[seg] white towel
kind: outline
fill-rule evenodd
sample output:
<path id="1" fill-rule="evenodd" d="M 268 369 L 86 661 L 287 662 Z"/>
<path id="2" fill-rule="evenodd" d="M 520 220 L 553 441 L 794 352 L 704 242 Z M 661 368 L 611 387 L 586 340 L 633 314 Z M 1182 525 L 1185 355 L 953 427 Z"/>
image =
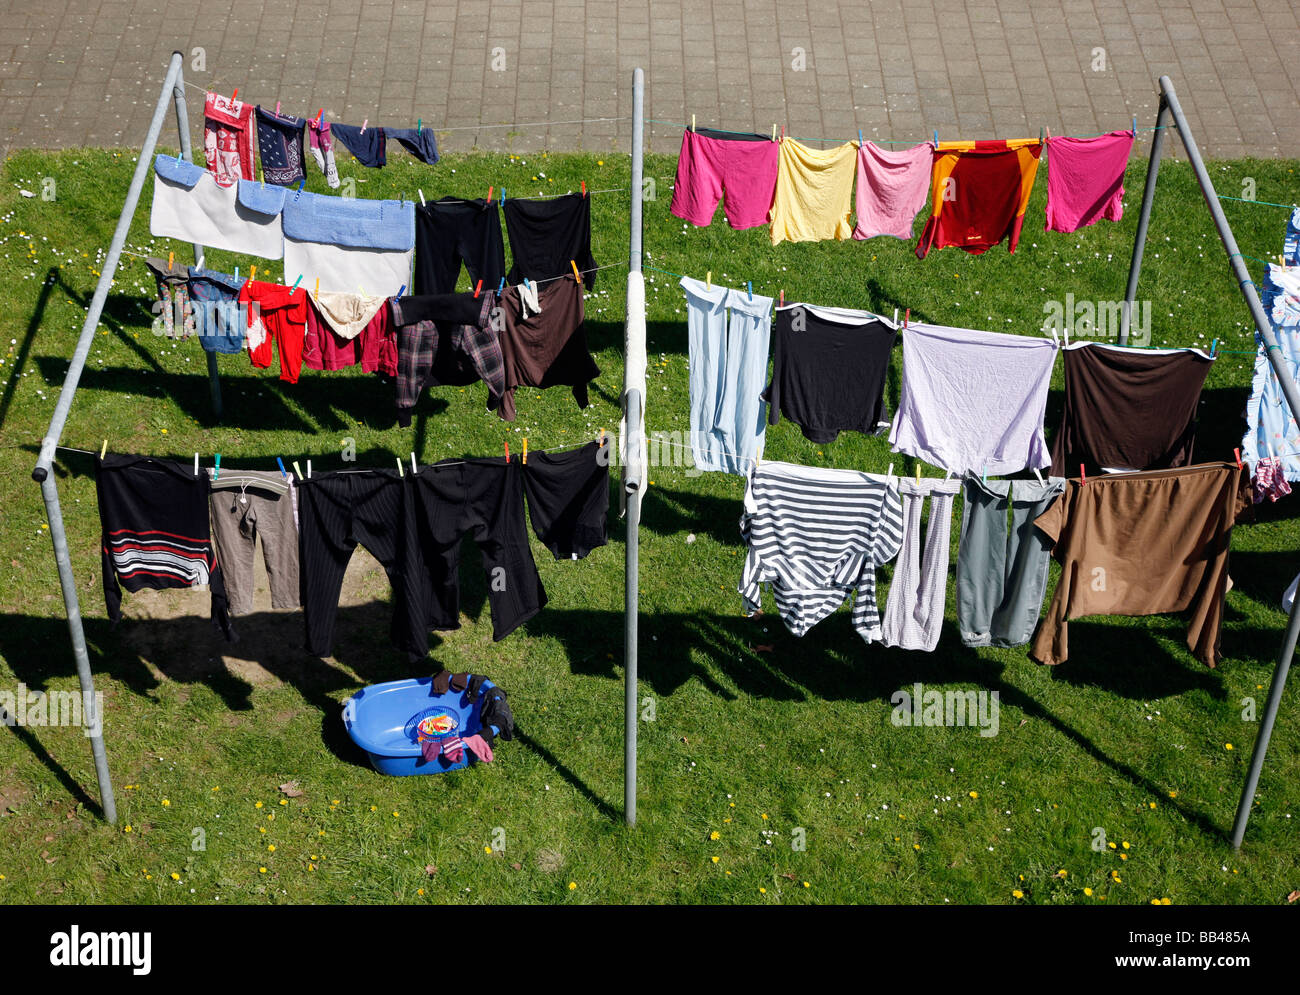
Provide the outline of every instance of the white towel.
<path id="1" fill-rule="evenodd" d="M 155 162 L 154 193 L 150 218 L 151 235 L 173 238 L 206 247 L 272 259 L 281 259 L 284 253 L 280 214 L 267 214 L 252 210 L 238 202 L 238 184 L 227 187 L 218 186 L 210 173 L 188 162 L 159 155 Z"/>
<path id="2" fill-rule="evenodd" d="M 625 337 L 625 368 L 622 401 L 625 414 L 620 423 L 619 453 L 623 470 L 623 487 L 620 491 L 620 517 L 626 512 L 626 494 L 638 491 L 643 492 L 648 484 L 645 414 L 647 360 L 646 353 L 645 283 L 643 274 L 637 270 L 628 273 Z M 640 392 L 640 436 L 634 451 L 629 451 L 628 422 L 626 414 L 627 396 L 630 389 Z"/>

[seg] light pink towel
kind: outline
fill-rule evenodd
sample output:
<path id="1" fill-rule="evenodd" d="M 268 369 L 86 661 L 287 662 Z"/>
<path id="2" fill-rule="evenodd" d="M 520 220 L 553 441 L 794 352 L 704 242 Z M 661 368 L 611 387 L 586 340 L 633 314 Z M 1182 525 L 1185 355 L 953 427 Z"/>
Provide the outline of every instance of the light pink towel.
<path id="1" fill-rule="evenodd" d="M 1047 143 L 1048 165 L 1048 185 L 1045 230 L 1069 233 L 1102 219 L 1117 221 L 1122 218 L 1123 179 L 1135 136 L 1132 131 L 1116 131 L 1093 138 L 1051 137 Z"/>
<path id="2" fill-rule="evenodd" d="M 856 226 L 851 237 L 862 240 L 884 234 L 910 240 L 915 216 L 928 201 L 933 157 L 933 145 L 922 144 L 900 151 L 887 150 L 867 141 L 859 148 L 857 161 Z"/>

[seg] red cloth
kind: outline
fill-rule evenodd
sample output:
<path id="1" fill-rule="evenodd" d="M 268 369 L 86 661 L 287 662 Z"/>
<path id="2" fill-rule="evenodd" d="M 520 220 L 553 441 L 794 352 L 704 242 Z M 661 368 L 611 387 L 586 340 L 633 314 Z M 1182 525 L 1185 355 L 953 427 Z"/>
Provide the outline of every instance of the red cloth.
<path id="1" fill-rule="evenodd" d="M 254 174 L 252 143 L 253 105 L 210 92 L 205 97 L 205 122 L 204 145 L 207 168 L 219 186 L 229 187 L 241 179 L 253 180 Z"/>
<path id="2" fill-rule="evenodd" d="M 387 304 L 380 308 L 368 324 L 353 339 L 346 339 L 339 335 L 321 314 L 309 296 L 306 312 L 307 322 L 302 360 L 304 365 L 313 370 L 329 371 L 343 369 L 360 363 L 364 372 L 395 376 L 397 369 L 397 351 L 395 330 L 390 322 L 390 310 Z"/>
<path id="3" fill-rule="evenodd" d="M 240 305 L 248 305 L 248 346 L 251 362 L 255 368 L 264 369 L 271 365 L 273 340 L 280 359 L 280 379 L 296 384 L 301 370 L 307 324 L 308 294 L 302 288 L 295 289 L 281 285 L 250 280 L 241 288 L 238 299 Z"/>
<path id="4" fill-rule="evenodd" d="M 931 213 L 916 249 L 917 258 L 924 258 L 932 248 L 959 247 L 972 254 L 979 254 L 1009 238 L 1008 252 L 1015 252 L 1043 146 L 1034 139 L 941 143 L 935 151 L 931 185 Z"/>

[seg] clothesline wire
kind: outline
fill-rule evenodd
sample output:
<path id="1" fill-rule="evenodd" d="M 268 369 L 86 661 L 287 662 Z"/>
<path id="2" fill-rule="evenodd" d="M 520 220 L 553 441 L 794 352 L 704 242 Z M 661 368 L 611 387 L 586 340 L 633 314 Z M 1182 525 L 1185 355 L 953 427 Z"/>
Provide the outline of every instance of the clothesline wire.
<path id="1" fill-rule="evenodd" d="M 1221 194 L 1216 196 L 1221 200 L 1228 200 L 1262 206 L 1278 207 L 1293 210 L 1297 208 L 1297 204 L 1284 204 L 1254 200 L 1250 199 L 1233 197 Z"/>
<path id="2" fill-rule="evenodd" d="M 901 144 L 910 145 L 933 144 L 933 138 L 917 139 L 903 139 L 897 140 L 872 138 L 871 141 L 877 144 Z M 854 138 L 822 138 L 800 137 L 791 135 L 786 137 L 803 142 L 853 142 Z M 687 124 L 657 119 L 646 119 L 647 123 L 664 125 L 685 130 L 691 130 Z M 724 134 L 745 135 L 759 134 L 756 132 L 741 132 L 718 128 L 707 129 Z M 1150 131 L 1163 130 L 1170 126 L 1141 126 L 1136 131 Z M 1074 138 L 1093 138 L 1111 134 L 1111 132 L 1105 132 L 1092 135 L 1058 136 Z"/>

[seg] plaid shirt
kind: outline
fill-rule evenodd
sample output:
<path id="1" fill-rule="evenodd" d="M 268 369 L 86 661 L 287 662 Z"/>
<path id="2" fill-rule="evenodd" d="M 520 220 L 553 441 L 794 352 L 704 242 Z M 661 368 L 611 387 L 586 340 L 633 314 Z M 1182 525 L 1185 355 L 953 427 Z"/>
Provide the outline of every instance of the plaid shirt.
<path id="1" fill-rule="evenodd" d="M 410 425 L 412 411 L 426 385 L 437 385 L 431 374 L 439 348 L 450 350 L 459 358 L 466 360 L 488 388 L 488 410 L 499 409 L 505 392 L 505 375 L 498 331 L 491 326 L 490 315 L 496 303 L 494 292 L 484 291 L 475 323 L 459 323 L 451 327 L 449 339 L 441 338 L 449 323 L 428 316 L 437 314 L 438 306 L 425 297 L 392 298 L 390 303 L 394 323 L 397 327 L 397 351 L 396 400 L 399 426 Z M 449 300 L 469 296 L 461 294 L 444 296 Z"/>

